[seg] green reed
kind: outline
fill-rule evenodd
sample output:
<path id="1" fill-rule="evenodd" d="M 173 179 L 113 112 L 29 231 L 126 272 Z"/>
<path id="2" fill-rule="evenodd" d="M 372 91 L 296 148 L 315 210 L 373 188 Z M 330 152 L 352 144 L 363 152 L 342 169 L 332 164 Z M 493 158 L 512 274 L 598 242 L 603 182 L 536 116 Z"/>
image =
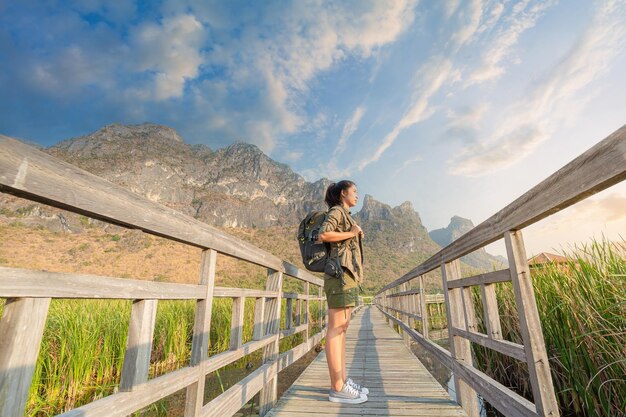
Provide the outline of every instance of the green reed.
<path id="1" fill-rule="evenodd" d="M 563 416 L 616 416 L 626 410 L 626 271 L 625 242 L 618 246 L 613 243 L 604 241 L 593 241 L 567 254 L 568 262 L 564 265 L 550 265 L 530 270 L 558 402 Z M 491 376 L 527 397 L 532 398 L 531 388 L 526 366 L 515 360 L 487 349 L 474 345 L 475 359 Z M 497 284 L 497 295 L 504 339 L 522 343 L 512 284 Z M 480 306 L 479 294 L 476 290 L 474 294 L 476 306 Z M 477 308 L 477 313 L 481 321 L 482 308 Z"/>
<path id="2" fill-rule="evenodd" d="M 52 300 L 49 311 L 31 388 L 27 408 L 27 416 L 49 416 L 58 414 L 106 396 L 116 391 L 120 380 L 132 301 L 122 300 L 64 300 Z M 189 364 L 195 312 L 195 301 L 158 301 L 157 312 L 150 365 L 150 379 Z M 209 349 L 210 355 L 229 350 L 230 340 L 232 299 L 215 298 L 213 303 Z M 243 343 L 252 340 L 254 317 L 254 299 L 246 299 L 244 314 Z M 302 342 L 301 334 L 283 339 L 280 344 L 281 351 L 287 350 Z M 316 302 L 310 302 L 311 323 L 316 321 L 319 307 Z M 163 406 L 158 405 L 150 410 L 164 416 L 167 412 Z M 243 367 L 249 359 L 244 357 L 229 367 Z M 281 322 L 285 322 L 284 299 Z M 0 315 L 4 306 L 4 300 L 0 300 Z M 260 361 L 260 352 L 255 352 L 256 357 Z"/>

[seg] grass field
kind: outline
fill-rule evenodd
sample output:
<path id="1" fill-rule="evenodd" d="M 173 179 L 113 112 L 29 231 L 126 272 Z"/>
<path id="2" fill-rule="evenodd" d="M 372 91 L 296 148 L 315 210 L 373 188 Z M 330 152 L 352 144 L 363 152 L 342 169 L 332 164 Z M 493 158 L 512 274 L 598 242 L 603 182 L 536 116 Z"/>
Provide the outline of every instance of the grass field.
<path id="1" fill-rule="evenodd" d="M 605 241 L 593 241 L 573 252 L 567 254 L 568 262 L 564 265 L 549 265 L 543 268 L 532 269 L 531 273 L 557 397 L 563 416 L 623 416 L 626 409 L 626 259 L 625 255 L 626 241 L 619 245 Z M 481 368 L 500 382 L 528 398 L 533 398 L 526 366 L 516 360 L 474 344 L 475 360 Z M 513 292 L 511 284 L 498 284 L 497 293 L 504 339 L 522 344 Z M 480 295 L 478 291 L 474 292 L 476 306 L 480 307 Z M 482 308 L 476 308 L 477 316 L 482 316 Z"/>
<path id="2" fill-rule="evenodd" d="M 120 380 L 131 306 L 131 301 L 117 300 L 53 300 L 50 308 L 27 406 L 28 416 L 49 416 L 61 413 L 115 392 Z M 195 305 L 195 301 L 159 301 L 154 335 L 150 369 L 150 379 L 187 365 L 190 357 Z M 232 299 L 215 299 L 213 306 L 209 350 L 210 355 L 229 350 Z M 254 316 L 254 300 L 246 300 L 243 343 L 252 340 L 252 327 Z M 261 352 L 255 352 L 224 369 L 241 368 L 260 362 Z M 296 335 L 281 340 L 280 351 L 286 351 L 302 342 L 302 335 Z M 318 317 L 318 303 L 310 302 L 311 321 Z M 319 326 L 311 322 L 311 335 L 319 330 Z M 285 308 L 283 308 L 282 328 L 285 324 Z M 153 407 L 155 412 L 162 408 L 158 404 Z M 4 302 L 0 300 L 0 314 Z M 207 393 L 214 396 L 218 393 Z"/>

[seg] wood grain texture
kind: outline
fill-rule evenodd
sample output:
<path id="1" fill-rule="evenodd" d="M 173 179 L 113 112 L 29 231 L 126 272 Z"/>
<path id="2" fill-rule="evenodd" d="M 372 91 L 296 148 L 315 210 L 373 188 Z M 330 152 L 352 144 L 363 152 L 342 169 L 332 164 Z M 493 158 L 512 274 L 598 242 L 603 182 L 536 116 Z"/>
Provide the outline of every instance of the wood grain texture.
<path id="1" fill-rule="evenodd" d="M 386 325 L 384 317 L 375 307 L 364 306 L 352 317 L 346 336 L 346 359 L 348 375 L 370 389 L 369 399 L 366 403 L 355 405 L 342 405 L 328 402 L 328 391 L 330 384 L 325 354 L 321 353 L 282 396 L 267 416 L 274 417 L 329 416 L 466 416 L 465 412 L 460 408 L 403 343 L 403 338 Z"/>
<path id="2" fill-rule="evenodd" d="M 120 391 L 132 391 L 138 388 L 148 380 L 148 376 L 157 307 L 157 300 L 135 300 L 132 305 L 131 316 L 128 331 L 127 341 L 120 383 Z"/>
<path id="3" fill-rule="evenodd" d="M 519 318 L 520 328 L 524 345 L 533 395 L 538 414 L 543 417 L 556 417 L 560 415 L 553 384 L 541 325 L 525 250 L 522 231 L 511 231 L 504 234 L 508 259 L 509 261 L 512 281 Z"/>
<path id="4" fill-rule="evenodd" d="M 461 274 L 460 269 L 460 262 L 458 259 L 442 265 L 442 276 L 444 295 L 446 298 L 446 310 L 448 326 L 452 326 L 460 329 L 467 330 L 466 311 L 465 304 L 463 301 L 463 288 L 449 288 L 448 283 L 460 278 Z M 470 417 L 480 417 L 477 399 L 476 392 L 466 381 L 460 378 L 455 378 L 455 382 L 457 399 L 463 408 Z M 469 340 L 463 338 L 450 331 L 449 335 L 450 341 L 450 351 L 451 355 L 456 361 L 465 363 L 469 366 L 473 366 L 471 347 Z"/>
<path id="5" fill-rule="evenodd" d="M 35 368 L 51 298 L 8 298 L 6 302 L 0 322 L 0 416 L 20 416 L 24 414 L 29 391 Z"/>
<path id="6" fill-rule="evenodd" d="M 535 405 L 506 387 L 491 378 L 482 372 L 470 366 L 463 361 L 453 359 L 450 352 L 433 342 L 425 338 L 414 329 L 410 329 L 407 325 L 382 310 L 382 308 L 378 308 L 381 314 L 385 315 L 387 319 L 401 327 L 416 341 L 423 347 L 429 351 L 438 361 L 450 369 L 457 375 L 470 383 L 475 389 L 482 396 L 499 411 L 508 417 L 537 417 Z"/>

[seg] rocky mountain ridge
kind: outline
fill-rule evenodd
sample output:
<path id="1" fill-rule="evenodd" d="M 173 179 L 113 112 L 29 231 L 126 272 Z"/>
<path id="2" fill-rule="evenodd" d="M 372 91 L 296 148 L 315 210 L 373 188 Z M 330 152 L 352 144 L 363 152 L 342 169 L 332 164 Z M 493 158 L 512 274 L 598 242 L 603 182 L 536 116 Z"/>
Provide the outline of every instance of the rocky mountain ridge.
<path id="1" fill-rule="evenodd" d="M 239 142 L 222 149 L 213 150 L 203 145 L 188 145 L 173 129 L 155 124 L 127 125 L 114 124 L 106 126 L 90 135 L 65 140 L 43 151 L 139 194 L 217 227 L 256 230 L 275 227 L 284 231 L 287 246 L 291 231 L 310 210 L 326 208 L 323 203 L 324 192 L 331 181 L 325 178 L 310 183 L 288 166 L 274 161 L 253 145 Z M 428 233 L 412 204 L 407 201 L 394 208 L 368 195 L 364 195 L 362 209 L 353 215 L 366 232 L 367 242 L 364 248 L 370 280 L 368 287 L 373 289 L 393 278 L 401 275 L 437 252 L 447 241 L 474 226 L 458 216 L 454 218 L 454 226 Z M 0 213 L 13 217 L 17 215 L 22 223 L 59 231 L 80 232 L 83 227 L 90 227 L 96 224 L 106 228 L 106 224 L 37 204 L 28 204 L 6 195 L 0 195 Z M 470 257 L 468 263 L 478 268 L 492 270 L 493 261 L 486 252 L 475 259 Z"/>

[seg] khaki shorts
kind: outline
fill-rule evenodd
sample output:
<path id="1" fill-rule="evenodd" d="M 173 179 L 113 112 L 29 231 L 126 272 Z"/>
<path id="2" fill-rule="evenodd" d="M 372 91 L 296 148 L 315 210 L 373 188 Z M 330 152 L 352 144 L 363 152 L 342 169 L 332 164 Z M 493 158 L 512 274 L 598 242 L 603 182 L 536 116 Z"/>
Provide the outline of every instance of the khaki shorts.
<path id="1" fill-rule="evenodd" d="M 327 300 L 328 308 L 339 308 L 356 306 L 359 293 L 358 283 L 350 271 L 344 268 L 344 278 L 345 284 L 343 287 L 340 279 L 331 276 L 327 274 L 324 275 L 324 290 Z"/>

